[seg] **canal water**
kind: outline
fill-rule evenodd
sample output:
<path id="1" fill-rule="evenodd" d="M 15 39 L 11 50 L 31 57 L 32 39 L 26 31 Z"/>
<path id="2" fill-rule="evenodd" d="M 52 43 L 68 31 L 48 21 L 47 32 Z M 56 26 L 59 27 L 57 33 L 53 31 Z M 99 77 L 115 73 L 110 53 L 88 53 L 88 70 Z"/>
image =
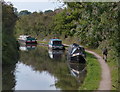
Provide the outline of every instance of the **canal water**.
<path id="1" fill-rule="evenodd" d="M 77 90 L 82 84 L 85 78 L 86 74 L 85 65 L 78 63 L 72 63 L 67 61 L 67 58 L 66 51 L 58 50 L 48 50 L 48 48 L 41 46 L 31 45 L 23 46 L 25 45 L 21 46 L 20 47 L 20 54 L 18 62 L 14 65 L 9 67 L 4 67 L 4 74 L 2 75 L 6 75 L 8 76 L 3 76 L 4 78 L 3 86 L 3 90 Z"/>

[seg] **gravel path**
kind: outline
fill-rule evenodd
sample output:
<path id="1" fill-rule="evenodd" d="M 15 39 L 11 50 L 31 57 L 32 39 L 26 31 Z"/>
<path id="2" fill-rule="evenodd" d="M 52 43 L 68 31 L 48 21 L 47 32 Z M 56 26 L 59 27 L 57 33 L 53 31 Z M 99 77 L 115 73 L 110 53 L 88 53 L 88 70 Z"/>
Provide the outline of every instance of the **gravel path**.
<path id="1" fill-rule="evenodd" d="M 93 54 L 98 60 L 101 66 L 102 71 L 101 75 L 102 79 L 101 78 L 100 84 L 98 90 L 111 90 L 112 85 L 111 80 L 111 76 L 109 67 L 107 63 L 103 60 L 101 56 L 100 56 L 94 52 L 92 51 L 86 50 L 87 52 Z"/>

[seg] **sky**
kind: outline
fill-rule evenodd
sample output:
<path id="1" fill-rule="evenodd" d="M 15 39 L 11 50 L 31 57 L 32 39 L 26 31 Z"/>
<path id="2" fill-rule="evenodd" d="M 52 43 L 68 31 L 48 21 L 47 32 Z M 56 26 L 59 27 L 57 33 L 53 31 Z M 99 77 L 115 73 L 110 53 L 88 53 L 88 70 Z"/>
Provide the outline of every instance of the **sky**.
<path id="1" fill-rule="evenodd" d="M 14 6 L 15 7 L 19 10 L 17 11 L 26 10 L 27 10 L 31 12 L 38 11 L 36 12 L 43 11 L 44 12 L 46 10 L 54 10 L 61 7 L 62 9 L 63 3 L 57 2 L 59 1 L 63 1 L 61 0 L 3 0 L 7 2 L 8 2 L 8 1 L 12 3 Z M 111 0 L 66 0 L 67 2 L 76 1 L 113 1 Z M 120 0 L 116 0 L 117 1 L 120 1 Z M 114 0 L 112 0 L 114 1 L 116 1 Z M 65 5 L 64 7 L 66 7 Z"/>
<path id="2" fill-rule="evenodd" d="M 11 2 L 15 8 L 18 8 L 16 9 L 20 12 L 22 10 L 27 10 L 31 12 L 38 11 L 36 12 L 43 11 L 44 12 L 46 10 L 54 10 L 58 8 L 62 8 L 63 7 L 63 3 L 61 1 L 61 3 L 56 0 L 5 0 L 3 1 L 10 2 Z"/>

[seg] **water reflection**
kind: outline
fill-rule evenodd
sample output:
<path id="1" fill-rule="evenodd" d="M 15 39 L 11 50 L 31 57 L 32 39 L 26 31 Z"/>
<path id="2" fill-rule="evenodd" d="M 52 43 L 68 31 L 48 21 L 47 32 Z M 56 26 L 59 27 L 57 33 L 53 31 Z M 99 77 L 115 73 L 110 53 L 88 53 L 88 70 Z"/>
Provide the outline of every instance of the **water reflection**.
<path id="1" fill-rule="evenodd" d="M 14 73 L 15 69 L 15 65 L 10 65 L 8 66 L 3 66 L 2 69 L 2 90 L 13 90 L 16 82 Z"/>
<path id="2" fill-rule="evenodd" d="M 23 45 L 21 44 L 19 48 L 19 50 L 23 51 L 34 50 L 36 48 L 37 44 L 29 44 Z"/>
<path id="3" fill-rule="evenodd" d="M 75 62 L 77 63 L 73 62 L 75 63 L 68 61 L 67 63 L 70 70 L 72 76 L 73 76 L 77 79 L 80 84 L 82 84 L 86 75 L 86 65 L 81 63 Z"/>
<path id="4" fill-rule="evenodd" d="M 78 56 L 80 57 L 71 58 L 71 56 L 67 51 L 67 64 L 72 76 L 73 76 L 77 79 L 80 84 L 82 84 L 85 78 L 87 72 L 86 71 L 86 62 L 85 64 L 86 60 L 81 56 L 82 57 Z M 78 58 L 80 59 L 75 59 Z M 82 60 L 82 61 L 81 62 L 81 60 Z"/>
<path id="5" fill-rule="evenodd" d="M 85 76 L 81 71 L 83 71 L 83 67 L 85 67 L 78 64 L 72 64 L 69 62 L 67 62 L 65 53 L 61 51 L 48 51 L 48 49 L 44 47 L 36 46 L 38 47 L 33 50 L 27 51 L 20 51 L 20 59 L 16 66 L 12 67 L 14 69 L 9 69 L 9 72 L 12 71 L 12 77 L 10 72 L 9 75 L 6 76 L 6 83 L 3 83 L 10 86 L 10 85 L 13 87 L 9 87 L 17 90 L 77 90 L 80 86 L 84 79 L 82 76 L 86 77 Z M 73 71 L 76 71 L 75 70 L 79 72 L 78 74 Z M 74 72 L 75 77 L 73 74 L 71 72 Z M 52 55 L 52 59 L 50 58 Z M 9 76 L 11 77 L 13 78 L 9 78 Z M 8 81 L 8 85 L 7 82 L 7 80 Z M 11 80 L 8 79 L 13 79 Z"/>
<path id="6" fill-rule="evenodd" d="M 18 62 L 18 58 L 20 57 L 16 57 L 16 59 L 12 59 L 15 61 L 10 61 L 14 63 L 9 64 L 2 64 L 2 91 L 9 90 L 14 90 L 15 85 L 16 83 L 15 76 L 14 72 L 15 74 L 16 63 Z"/>
<path id="7" fill-rule="evenodd" d="M 52 80 L 52 83 L 54 80 L 54 83 L 49 84 L 52 86 L 49 86 L 54 88 L 52 89 L 68 90 L 74 90 L 79 88 L 80 84 L 77 79 L 73 76 L 72 76 L 67 64 L 66 63 L 66 57 L 64 52 L 60 51 L 49 51 L 45 48 L 43 47 L 40 47 L 36 48 L 36 49 L 29 52 L 21 52 L 21 57 L 20 61 L 24 64 L 31 67 L 32 69 L 32 71 L 38 71 L 40 72 L 39 75 L 40 76 L 42 75 L 40 73 L 44 72 L 46 72 L 46 75 L 53 76 L 54 76 L 55 79 Z M 56 59 L 52 59 L 48 57 L 52 54 L 53 55 L 55 55 L 51 57 L 54 58 L 58 58 Z M 43 87 L 46 89 L 48 88 L 47 84 Z M 45 82 L 43 81 L 39 82 L 42 84 Z M 37 85 L 35 84 L 34 84 L 31 82 L 32 85 Z M 33 74 L 34 76 L 35 78 L 35 74 Z M 39 88 L 41 91 L 40 87 Z M 48 78 L 49 80 L 49 77 Z"/>
<path id="8" fill-rule="evenodd" d="M 49 56 L 51 59 L 61 59 L 64 52 L 63 50 L 54 50 L 50 49 L 48 50 Z"/>
<path id="9" fill-rule="evenodd" d="M 31 66 L 28 66 L 24 64 L 21 62 L 20 61 L 17 65 L 16 72 L 16 83 L 15 90 L 29 90 L 27 89 L 32 90 L 58 90 L 60 89 L 56 89 L 55 86 L 50 86 L 53 84 L 54 84 L 57 79 L 46 71 L 38 72 L 40 71 L 34 71 Z"/>

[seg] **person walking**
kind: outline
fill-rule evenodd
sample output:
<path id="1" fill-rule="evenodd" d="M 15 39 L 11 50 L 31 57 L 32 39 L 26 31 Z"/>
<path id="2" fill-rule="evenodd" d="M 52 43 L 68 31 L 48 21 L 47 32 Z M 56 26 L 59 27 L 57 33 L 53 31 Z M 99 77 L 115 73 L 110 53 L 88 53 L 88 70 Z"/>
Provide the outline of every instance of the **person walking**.
<path id="1" fill-rule="evenodd" d="M 107 61 L 107 57 L 108 51 L 106 47 L 104 49 L 103 47 L 102 54 L 103 54 L 103 58 L 105 61 L 106 63 Z"/>

